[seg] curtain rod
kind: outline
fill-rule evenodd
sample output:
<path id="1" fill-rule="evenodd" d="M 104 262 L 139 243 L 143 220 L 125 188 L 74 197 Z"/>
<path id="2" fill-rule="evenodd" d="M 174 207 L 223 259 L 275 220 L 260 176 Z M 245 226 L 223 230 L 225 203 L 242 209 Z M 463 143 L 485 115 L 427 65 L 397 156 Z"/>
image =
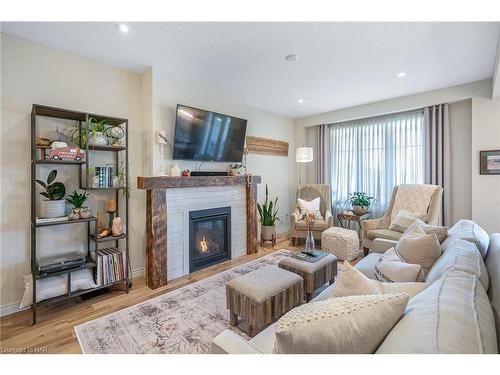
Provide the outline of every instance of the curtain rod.
<path id="1" fill-rule="evenodd" d="M 317 126 L 324 125 L 328 126 L 348 122 L 352 121 L 365 120 L 375 118 L 401 113 L 408 113 L 421 110 L 423 111 L 427 107 L 432 107 L 447 104 L 455 103 L 469 99 L 462 99 L 455 101 L 451 102 L 434 104 L 430 105 L 427 105 L 423 107 L 417 107 L 403 110 L 399 110 L 390 112 L 386 112 L 374 115 L 369 115 L 361 117 L 352 117 L 354 118 L 340 120 L 329 123 L 324 123 L 313 125 L 308 126 L 304 126 L 304 128 Z"/>

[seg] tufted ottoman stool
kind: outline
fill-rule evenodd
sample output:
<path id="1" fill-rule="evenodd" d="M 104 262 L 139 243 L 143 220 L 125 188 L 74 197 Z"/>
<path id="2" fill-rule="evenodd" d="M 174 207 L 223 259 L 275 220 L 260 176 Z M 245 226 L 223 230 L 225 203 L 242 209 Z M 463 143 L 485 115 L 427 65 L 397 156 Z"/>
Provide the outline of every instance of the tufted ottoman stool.
<path id="1" fill-rule="evenodd" d="M 238 316 L 247 321 L 248 325 L 247 333 L 251 338 L 266 326 L 276 321 L 282 316 L 290 310 L 302 304 L 303 298 L 303 278 L 296 274 L 273 265 L 269 265 L 230 280 L 226 285 L 226 297 L 227 307 L 230 311 L 230 326 L 238 326 Z"/>
<path id="2" fill-rule="evenodd" d="M 346 229 L 338 227 L 331 227 L 323 232 L 321 238 L 322 250 L 330 253 L 336 256 L 338 260 L 345 260 L 350 261 L 358 257 L 360 247 L 358 233 L 354 230 Z"/>

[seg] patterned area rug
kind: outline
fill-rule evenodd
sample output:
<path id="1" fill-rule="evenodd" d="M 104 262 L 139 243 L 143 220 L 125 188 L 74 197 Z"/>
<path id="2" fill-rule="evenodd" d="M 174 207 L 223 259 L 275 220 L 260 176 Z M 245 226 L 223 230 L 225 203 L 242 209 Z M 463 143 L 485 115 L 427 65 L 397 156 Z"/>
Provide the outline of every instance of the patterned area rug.
<path id="1" fill-rule="evenodd" d="M 286 255 L 288 251 L 279 251 L 256 260 L 223 272 L 163 295 L 75 327 L 76 334 L 83 353 L 101 354 L 112 353 L 166 353 L 170 354 L 211 353 L 211 340 L 224 330 L 229 327 L 229 312 L 226 308 L 225 293 L 225 286 L 228 281 L 235 277 L 255 270 L 263 266 L 276 264 Z M 236 329 L 243 337 L 248 338 L 243 331 Z"/>

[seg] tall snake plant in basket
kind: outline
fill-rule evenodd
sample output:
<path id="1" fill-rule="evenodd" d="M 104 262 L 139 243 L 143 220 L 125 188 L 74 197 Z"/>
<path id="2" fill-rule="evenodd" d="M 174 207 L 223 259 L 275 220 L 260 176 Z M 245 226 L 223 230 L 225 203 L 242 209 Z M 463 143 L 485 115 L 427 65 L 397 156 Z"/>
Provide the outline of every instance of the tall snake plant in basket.
<path id="1" fill-rule="evenodd" d="M 278 197 L 273 201 L 269 199 L 269 193 L 267 184 L 266 183 L 265 194 L 265 201 L 261 204 L 257 203 L 258 213 L 259 211 L 259 220 L 261 224 L 261 231 L 263 240 L 268 241 L 274 241 L 276 236 L 275 225 L 278 220 L 279 222 L 277 203 Z"/>

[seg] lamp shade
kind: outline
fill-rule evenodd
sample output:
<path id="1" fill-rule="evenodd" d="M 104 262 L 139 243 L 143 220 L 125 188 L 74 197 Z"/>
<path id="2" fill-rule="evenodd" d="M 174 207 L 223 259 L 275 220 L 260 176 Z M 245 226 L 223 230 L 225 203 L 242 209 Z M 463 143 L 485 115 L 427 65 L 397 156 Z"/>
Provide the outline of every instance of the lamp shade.
<path id="1" fill-rule="evenodd" d="M 303 163 L 312 162 L 313 160 L 313 148 L 311 147 L 300 147 L 296 149 L 296 162 L 299 163 Z"/>

